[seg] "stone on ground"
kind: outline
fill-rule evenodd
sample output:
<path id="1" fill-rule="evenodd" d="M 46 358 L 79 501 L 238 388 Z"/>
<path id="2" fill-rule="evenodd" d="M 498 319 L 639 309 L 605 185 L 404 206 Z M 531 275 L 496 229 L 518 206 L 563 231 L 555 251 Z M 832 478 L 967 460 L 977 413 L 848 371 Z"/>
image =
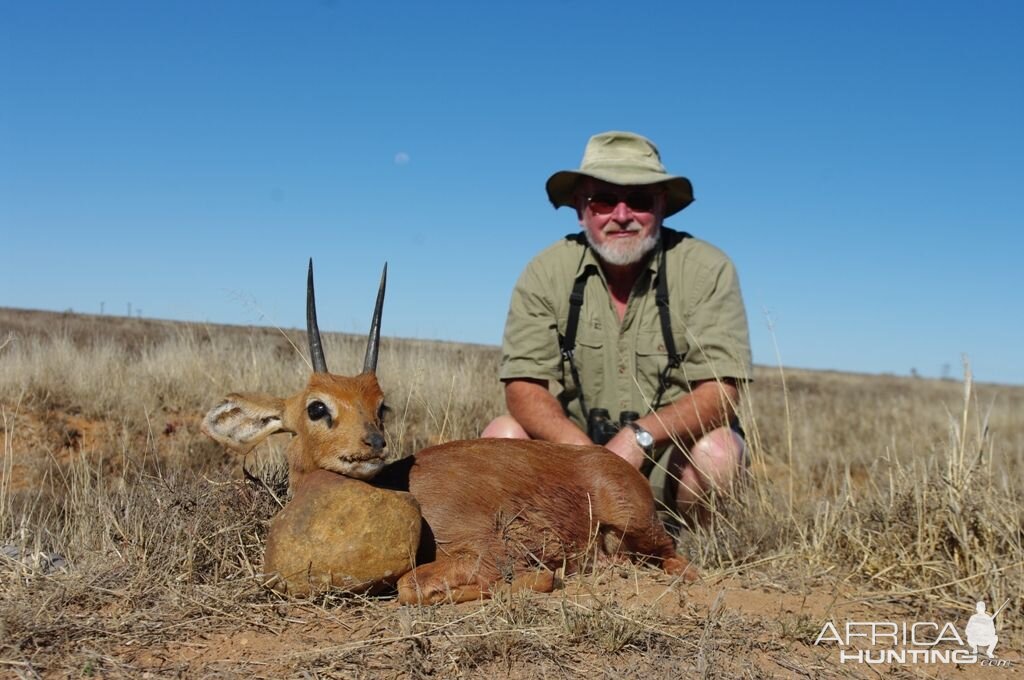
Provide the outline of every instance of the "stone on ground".
<path id="1" fill-rule="evenodd" d="M 421 516 L 418 504 L 411 494 L 376 488 L 364 482 L 319 469 L 306 476 L 295 490 L 292 499 L 272 521 L 265 551 L 264 572 L 269 576 L 268 585 L 277 591 L 298 596 L 306 596 L 332 587 L 355 593 L 375 593 L 392 587 L 401 575 L 413 568 L 421 529 Z"/>

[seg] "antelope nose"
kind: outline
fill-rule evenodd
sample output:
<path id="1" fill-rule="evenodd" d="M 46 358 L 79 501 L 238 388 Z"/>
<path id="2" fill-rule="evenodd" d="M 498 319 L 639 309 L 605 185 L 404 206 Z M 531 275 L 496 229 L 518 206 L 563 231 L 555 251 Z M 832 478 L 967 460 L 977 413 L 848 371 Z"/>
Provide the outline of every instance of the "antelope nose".
<path id="1" fill-rule="evenodd" d="M 376 453 L 382 450 L 386 447 L 386 442 L 383 436 L 380 432 L 371 432 L 364 437 L 363 442 L 372 448 Z"/>

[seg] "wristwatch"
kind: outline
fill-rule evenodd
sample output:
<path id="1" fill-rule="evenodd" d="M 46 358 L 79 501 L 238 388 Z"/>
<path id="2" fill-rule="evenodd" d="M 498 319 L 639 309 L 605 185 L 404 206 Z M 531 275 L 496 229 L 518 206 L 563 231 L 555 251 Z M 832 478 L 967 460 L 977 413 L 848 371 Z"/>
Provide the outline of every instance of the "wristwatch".
<path id="1" fill-rule="evenodd" d="M 652 434 L 648 431 L 634 422 L 627 423 L 628 425 L 634 432 L 637 445 L 648 455 L 652 452 L 654 444 L 654 439 Z"/>

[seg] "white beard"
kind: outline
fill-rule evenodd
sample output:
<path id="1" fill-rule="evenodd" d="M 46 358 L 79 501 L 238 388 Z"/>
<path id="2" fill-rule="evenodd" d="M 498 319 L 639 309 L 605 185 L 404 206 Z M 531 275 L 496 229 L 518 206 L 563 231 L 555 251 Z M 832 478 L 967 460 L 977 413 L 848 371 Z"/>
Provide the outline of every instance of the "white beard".
<path id="1" fill-rule="evenodd" d="M 641 239 L 630 239 L 616 240 L 599 244 L 595 243 L 589 231 L 584 229 L 588 241 L 590 245 L 601 259 L 609 264 L 619 266 L 631 265 L 639 262 L 659 244 L 660 228 L 648 236 Z"/>

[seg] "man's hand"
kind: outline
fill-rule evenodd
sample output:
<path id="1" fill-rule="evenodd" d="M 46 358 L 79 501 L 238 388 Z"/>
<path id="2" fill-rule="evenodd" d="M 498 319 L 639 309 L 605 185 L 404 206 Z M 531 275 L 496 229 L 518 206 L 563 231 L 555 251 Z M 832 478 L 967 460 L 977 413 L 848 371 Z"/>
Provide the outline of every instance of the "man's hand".
<path id="1" fill-rule="evenodd" d="M 634 430 L 628 427 L 624 427 L 604 446 L 609 450 L 625 460 L 635 468 L 639 470 L 646 458 L 646 456 L 642 448 L 637 444 Z"/>

